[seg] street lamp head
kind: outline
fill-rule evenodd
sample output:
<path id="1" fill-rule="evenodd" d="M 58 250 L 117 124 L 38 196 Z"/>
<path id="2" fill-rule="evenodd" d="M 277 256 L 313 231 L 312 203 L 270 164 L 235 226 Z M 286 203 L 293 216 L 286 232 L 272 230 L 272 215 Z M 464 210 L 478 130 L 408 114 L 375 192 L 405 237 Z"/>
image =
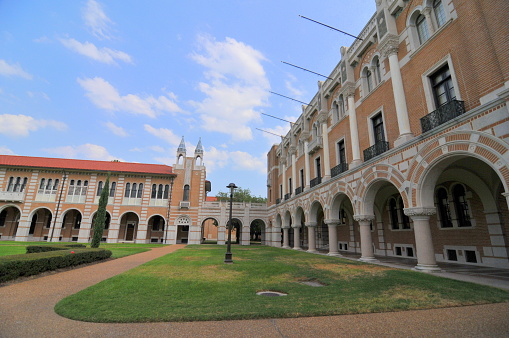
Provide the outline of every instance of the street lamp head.
<path id="1" fill-rule="evenodd" d="M 226 187 L 232 189 L 238 188 L 237 187 L 234 183 L 231 183 Z"/>

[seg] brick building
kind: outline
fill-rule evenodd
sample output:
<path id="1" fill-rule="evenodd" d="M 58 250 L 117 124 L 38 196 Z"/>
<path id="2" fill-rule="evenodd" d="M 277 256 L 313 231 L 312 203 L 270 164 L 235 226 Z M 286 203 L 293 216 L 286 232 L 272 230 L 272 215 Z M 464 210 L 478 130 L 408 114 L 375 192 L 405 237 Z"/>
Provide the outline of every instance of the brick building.
<path id="1" fill-rule="evenodd" d="M 89 242 L 92 235 L 93 220 L 97 211 L 98 200 L 109 172 L 110 176 L 110 190 L 107 211 L 107 222 L 102 240 L 111 243 L 122 242 L 145 243 L 151 242 L 164 243 L 200 243 L 202 238 L 200 222 L 198 215 L 200 208 L 206 197 L 206 192 L 210 190 L 210 182 L 206 181 L 206 171 L 203 162 L 203 149 L 200 140 L 193 157 L 187 157 L 183 139 L 177 151 L 177 157 L 175 166 L 134 163 L 96 161 L 0 155 L 0 240 L 35 241 L 73 241 L 83 243 Z"/>
<path id="2" fill-rule="evenodd" d="M 378 255 L 416 259 L 416 269 L 437 271 L 437 262 L 451 262 L 508 268 L 509 198 L 509 29 L 509 1 L 431 0 L 376 0 L 377 10 L 352 45 L 341 49 L 341 58 L 326 80 L 318 83 L 318 91 L 310 103 L 302 107 L 302 113 L 280 144 L 273 146 L 268 154 L 268 200 L 269 226 L 266 230 L 270 244 L 287 248 L 328 251 L 330 255 L 339 255 L 343 252 L 358 252 L 365 261 L 375 260 Z"/>

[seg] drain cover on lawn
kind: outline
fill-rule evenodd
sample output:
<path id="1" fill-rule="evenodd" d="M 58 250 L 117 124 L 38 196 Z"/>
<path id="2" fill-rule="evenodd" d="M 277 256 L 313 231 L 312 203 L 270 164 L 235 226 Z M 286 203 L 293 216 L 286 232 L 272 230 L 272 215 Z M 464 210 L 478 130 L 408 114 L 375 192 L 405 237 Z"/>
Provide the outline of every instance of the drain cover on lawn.
<path id="1" fill-rule="evenodd" d="M 315 287 L 322 287 L 326 285 L 318 281 L 300 281 L 300 283 L 310 286 Z"/>
<path id="2" fill-rule="evenodd" d="M 258 292 L 255 294 L 259 295 L 271 297 L 285 296 L 288 294 L 274 291 L 260 291 L 262 292 Z"/>

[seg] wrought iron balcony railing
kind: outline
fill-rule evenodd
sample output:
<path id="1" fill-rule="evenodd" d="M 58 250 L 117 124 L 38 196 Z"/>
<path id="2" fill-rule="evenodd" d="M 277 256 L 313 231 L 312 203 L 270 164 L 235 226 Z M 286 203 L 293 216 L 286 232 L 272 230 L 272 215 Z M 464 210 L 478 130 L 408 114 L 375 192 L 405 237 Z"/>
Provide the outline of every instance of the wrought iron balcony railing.
<path id="1" fill-rule="evenodd" d="M 281 200 L 279 197 L 277 200 L 276 198 L 276 204 L 280 204 Z"/>
<path id="2" fill-rule="evenodd" d="M 389 142 L 383 141 L 381 141 L 376 143 L 372 146 L 368 148 L 363 151 L 364 157 L 364 161 L 367 161 L 389 150 Z"/>
<path id="3" fill-rule="evenodd" d="M 331 177 L 337 176 L 338 175 L 348 170 L 348 163 L 340 163 L 340 164 L 336 166 L 331 169 Z"/>
<path id="4" fill-rule="evenodd" d="M 318 177 L 315 178 L 310 181 L 310 187 L 313 187 L 321 183 L 322 179 L 319 175 Z"/>
<path id="5" fill-rule="evenodd" d="M 295 195 L 297 195 L 303 192 L 303 188 L 301 187 L 299 187 L 295 189 Z"/>
<path id="6" fill-rule="evenodd" d="M 437 127 L 442 124 L 459 116 L 465 113 L 464 101 L 452 100 L 444 104 L 434 111 L 420 119 L 421 123 L 422 132 L 424 133 Z"/>
<path id="7" fill-rule="evenodd" d="M 284 197 L 285 201 L 289 199 L 290 199 L 291 195 L 291 193 L 287 193 L 287 195 L 286 193 Z"/>

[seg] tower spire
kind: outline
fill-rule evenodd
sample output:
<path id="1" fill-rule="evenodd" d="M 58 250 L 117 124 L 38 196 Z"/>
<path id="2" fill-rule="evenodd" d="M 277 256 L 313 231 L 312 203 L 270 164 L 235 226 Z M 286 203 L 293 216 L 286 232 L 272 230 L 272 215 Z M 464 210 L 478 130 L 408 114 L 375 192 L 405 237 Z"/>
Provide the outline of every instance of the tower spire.
<path id="1" fill-rule="evenodd" d="M 201 136 L 199 139 L 199 141 L 197 145 L 195 150 L 195 154 L 203 154 L 204 152 L 201 140 Z"/>
<path id="2" fill-rule="evenodd" d="M 186 150 L 185 144 L 184 137 L 183 135 L 179 146 L 177 150 L 179 152 L 184 152 L 185 154 Z"/>

